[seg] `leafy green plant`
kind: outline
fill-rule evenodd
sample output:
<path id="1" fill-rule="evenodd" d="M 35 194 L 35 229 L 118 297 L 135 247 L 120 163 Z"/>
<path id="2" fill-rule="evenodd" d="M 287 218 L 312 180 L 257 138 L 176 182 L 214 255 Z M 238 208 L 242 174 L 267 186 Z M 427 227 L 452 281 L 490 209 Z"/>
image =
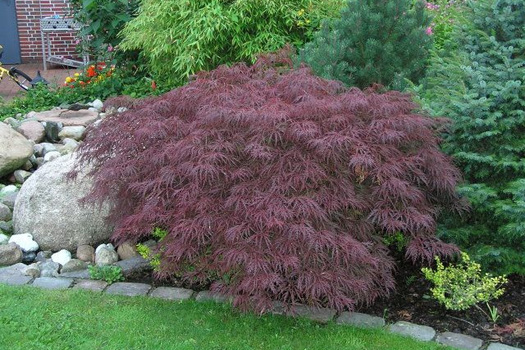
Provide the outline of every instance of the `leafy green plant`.
<path id="1" fill-rule="evenodd" d="M 123 31 L 123 40 L 120 46 L 125 50 L 140 50 L 147 63 L 148 70 L 160 85 L 171 87 L 184 84 L 189 76 L 201 70 L 211 70 L 222 64 L 228 64 L 240 61 L 253 62 L 258 54 L 277 50 L 289 43 L 300 46 L 311 37 L 312 32 L 320 25 L 323 18 L 337 16 L 342 5 L 343 0 L 236 0 L 232 1 L 214 0 L 198 0 L 194 1 L 178 0 L 143 0 L 137 17 L 127 23 Z"/>
<path id="2" fill-rule="evenodd" d="M 458 190 L 472 203 L 471 215 L 444 221 L 440 234 L 443 239 L 456 243 L 487 270 L 497 274 L 525 273 L 525 169 L 524 161 L 525 151 L 525 75 L 524 71 L 525 33 L 525 2 L 518 0 L 480 0 L 467 3 L 464 12 L 466 21 L 455 27 L 452 50 L 442 50 L 433 60 L 420 93 L 422 104 L 435 116 L 446 116 L 453 121 L 444 136 L 443 150 L 454 158 L 455 162 L 462 170 L 466 181 Z"/>
<path id="3" fill-rule="evenodd" d="M 61 103 L 60 97 L 56 94 L 54 90 L 42 85 L 40 85 L 28 90 L 24 95 L 17 96 L 10 101 L 2 101 L 0 104 L 0 121 L 2 121 L 9 117 L 16 117 L 17 114 L 25 114 L 31 111 L 40 111 L 57 106 Z"/>
<path id="4" fill-rule="evenodd" d="M 126 23 L 135 16 L 140 0 L 69 0 L 73 17 L 80 23 L 84 24 L 78 33 L 80 50 L 89 52 L 94 56 L 96 60 L 107 60 L 114 55 L 121 40 L 119 34 Z"/>
<path id="5" fill-rule="evenodd" d="M 137 252 L 145 259 L 149 260 L 150 264 L 155 271 L 159 271 L 160 267 L 160 260 L 161 256 L 160 252 L 152 252 L 151 248 L 144 244 L 140 243 L 137 246 Z M 168 232 L 169 231 L 156 227 L 153 229 L 152 236 L 160 242 L 167 236 Z"/>
<path id="6" fill-rule="evenodd" d="M 387 236 L 383 238 L 383 241 L 386 246 L 389 246 L 394 247 L 397 252 L 402 252 L 409 242 L 409 239 L 402 234 L 402 233 L 398 231 L 393 234 Z"/>
<path id="7" fill-rule="evenodd" d="M 508 281 L 504 276 L 491 277 L 489 274 L 481 275 L 481 265 L 471 260 L 467 253 L 461 252 L 461 261 L 456 265 L 444 266 L 439 257 L 435 258 L 437 267 L 435 271 L 430 268 L 423 268 L 422 271 L 425 277 L 435 285 L 431 290 L 432 295 L 439 303 L 444 305 L 446 309 L 455 310 L 465 310 L 475 305 L 480 302 L 487 302 L 500 296 L 505 292 L 501 286 Z"/>
<path id="8" fill-rule="evenodd" d="M 493 323 L 496 323 L 500 318 L 500 316 L 498 308 L 494 306 L 492 306 L 488 303 L 486 303 L 487 308 L 489 312 L 488 315 Z"/>
<path id="9" fill-rule="evenodd" d="M 323 25 L 320 31 L 314 35 L 314 40 L 306 45 L 299 55 L 299 61 L 307 63 L 317 75 L 325 78 L 339 80 L 350 86 L 356 86 L 362 89 L 370 86 L 375 83 L 397 89 L 404 87 L 404 79 L 418 81 L 423 75 L 432 41 L 431 35 L 425 32 L 430 24 L 430 17 L 426 14 L 424 5 L 421 1 L 412 6 L 412 0 L 350 0 L 341 13 L 341 17 Z"/>
<path id="10" fill-rule="evenodd" d="M 109 265 L 102 266 L 94 265 L 89 265 L 88 269 L 91 279 L 99 280 L 103 280 L 110 284 L 120 281 L 124 281 L 124 278 L 121 267 L 117 266 Z"/>
<path id="11" fill-rule="evenodd" d="M 440 50 L 444 48 L 448 45 L 455 45 L 451 42 L 454 26 L 460 24 L 463 19 L 462 13 L 464 10 L 466 0 L 429 0 L 425 5 L 428 12 L 432 18 L 432 22 L 427 29 L 427 33 L 433 36 L 435 49 Z"/>

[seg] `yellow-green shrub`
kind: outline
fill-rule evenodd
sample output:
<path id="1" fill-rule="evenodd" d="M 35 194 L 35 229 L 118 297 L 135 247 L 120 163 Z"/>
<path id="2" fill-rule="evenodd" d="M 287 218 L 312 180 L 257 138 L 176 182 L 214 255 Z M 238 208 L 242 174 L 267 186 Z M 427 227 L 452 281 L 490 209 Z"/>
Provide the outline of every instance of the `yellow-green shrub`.
<path id="1" fill-rule="evenodd" d="M 432 296 L 441 304 L 450 310 L 464 310 L 469 308 L 480 302 L 486 302 L 499 297 L 504 293 L 504 288 L 500 287 L 508 281 L 504 276 L 491 277 L 489 274 L 481 275 L 481 265 L 471 260 L 467 253 L 461 253 L 461 261 L 456 265 L 444 266 L 439 257 L 435 258 L 437 266 L 435 271 L 429 268 L 423 268 L 422 271 L 427 279 L 431 281 L 435 286 L 431 289 Z"/>

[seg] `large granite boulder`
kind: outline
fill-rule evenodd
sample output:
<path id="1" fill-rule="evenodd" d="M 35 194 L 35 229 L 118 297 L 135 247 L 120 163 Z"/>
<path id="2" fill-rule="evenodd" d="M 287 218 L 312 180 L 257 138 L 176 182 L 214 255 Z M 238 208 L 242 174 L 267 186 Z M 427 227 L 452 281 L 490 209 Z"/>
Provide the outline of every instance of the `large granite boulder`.
<path id="1" fill-rule="evenodd" d="M 48 250 L 57 251 L 63 249 L 74 251 L 81 245 L 87 244 L 94 245 L 109 239 L 112 233 L 112 228 L 105 223 L 104 218 L 109 214 L 109 205 L 96 206 L 80 205 L 78 200 L 87 194 L 92 184 L 92 179 L 86 175 L 86 169 L 74 181 L 66 179 L 66 174 L 73 169 L 75 158 L 70 155 L 65 155 L 51 162 L 45 164 L 34 173 L 23 185 L 19 192 L 13 213 L 14 233 L 31 233 L 42 250 Z"/>
<path id="2" fill-rule="evenodd" d="M 11 173 L 24 165 L 29 158 L 33 155 L 33 147 L 30 141 L 29 141 L 22 135 L 4 123 L 0 122 L 0 177 Z"/>

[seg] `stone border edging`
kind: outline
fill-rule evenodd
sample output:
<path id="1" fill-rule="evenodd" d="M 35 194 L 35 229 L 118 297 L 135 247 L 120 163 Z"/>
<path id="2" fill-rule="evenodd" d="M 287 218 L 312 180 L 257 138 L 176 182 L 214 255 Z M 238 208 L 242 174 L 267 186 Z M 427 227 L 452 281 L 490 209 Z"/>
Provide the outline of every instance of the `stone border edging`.
<path id="1" fill-rule="evenodd" d="M 334 309 L 317 308 L 301 305 L 292 307 L 292 314 L 322 323 L 333 321 L 339 325 L 348 325 L 361 328 L 384 328 L 389 332 L 413 338 L 420 341 L 434 341 L 444 345 L 466 350 L 524 350 L 499 343 L 483 344 L 483 340 L 466 335 L 451 332 L 437 333 L 432 327 L 415 324 L 404 321 L 400 321 L 386 326 L 384 318 L 356 312 L 343 312 L 338 315 Z M 0 283 L 11 285 L 31 285 L 39 288 L 52 290 L 67 289 L 81 289 L 114 295 L 133 296 L 143 296 L 173 301 L 177 301 L 193 299 L 198 302 L 210 301 L 219 302 L 231 302 L 230 298 L 207 291 L 196 292 L 190 289 L 171 287 L 154 287 L 146 283 L 117 282 L 110 285 L 106 282 L 98 280 L 55 277 L 41 277 L 35 278 L 13 274 L 12 273 L 0 274 Z M 276 303 L 269 313 L 281 315 L 285 315 L 284 309 L 280 303 Z"/>

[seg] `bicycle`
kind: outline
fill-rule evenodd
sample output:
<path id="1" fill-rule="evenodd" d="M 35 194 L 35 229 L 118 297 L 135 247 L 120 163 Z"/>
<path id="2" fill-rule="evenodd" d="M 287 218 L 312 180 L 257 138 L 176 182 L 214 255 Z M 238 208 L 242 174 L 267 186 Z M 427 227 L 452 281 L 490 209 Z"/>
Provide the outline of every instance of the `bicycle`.
<path id="1" fill-rule="evenodd" d="M 37 75 L 34 79 L 30 78 L 27 74 L 20 70 L 15 67 L 11 67 L 9 70 L 3 67 L 0 61 L 0 83 L 5 76 L 7 76 L 23 89 L 27 91 L 29 88 L 33 87 L 38 83 L 48 84 L 48 82 L 40 75 L 40 71 L 37 71 Z M 4 46 L 0 45 L 0 60 L 3 53 L 3 47 Z"/>

